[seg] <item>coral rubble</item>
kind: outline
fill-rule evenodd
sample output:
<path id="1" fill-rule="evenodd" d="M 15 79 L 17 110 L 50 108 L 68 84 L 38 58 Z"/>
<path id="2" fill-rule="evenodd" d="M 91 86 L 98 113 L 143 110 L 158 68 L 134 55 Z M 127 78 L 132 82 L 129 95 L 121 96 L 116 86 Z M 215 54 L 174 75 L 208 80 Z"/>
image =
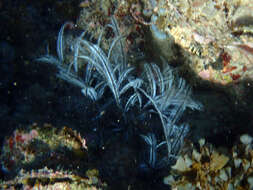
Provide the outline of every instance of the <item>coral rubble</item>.
<path id="1" fill-rule="evenodd" d="M 253 162 L 252 137 L 245 134 L 240 137 L 240 142 L 234 145 L 232 149 L 228 150 L 223 148 L 217 149 L 210 144 L 206 143 L 204 139 L 199 140 L 199 147 L 197 147 L 192 144 L 188 144 L 184 149 L 185 151 L 182 152 L 174 166 L 172 166 L 172 174 L 169 176 L 164 178 L 164 183 L 172 185 L 172 190 L 195 189 L 200 189 L 207 190 L 205 189 L 226 190 L 231 190 L 235 189 L 240 190 L 244 189 L 244 190 L 253 188 L 252 176 L 253 172 Z"/>

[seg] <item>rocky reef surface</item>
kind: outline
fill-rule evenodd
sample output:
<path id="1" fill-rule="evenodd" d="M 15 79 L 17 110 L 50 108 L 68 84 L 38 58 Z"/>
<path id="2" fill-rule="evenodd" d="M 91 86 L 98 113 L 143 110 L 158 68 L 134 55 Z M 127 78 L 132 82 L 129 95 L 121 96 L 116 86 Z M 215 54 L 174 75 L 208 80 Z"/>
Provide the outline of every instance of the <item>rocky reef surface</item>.
<path id="1" fill-rule="evenodd" d="M 239 188 L 249 189 L 252 185 L 252 143 L 238 140 L 242 134 L 252 135 L 253 118 L 252 111 L 253 107 L 252 58 L 253 47 L 252 30 L 252 0 L 241 1 L 237 0 L 225 1 L 143 0 L 115 0 L 95 1 L 91 0 L 77 1 L 13 1 L 3 0 L 0 4 L 0 31 L 0 66 L 1 92 L 0 96 L 1 152 L 1 187 L 14 189 L 38 187 L 43 188 L 65 188 L 118 189 L 169 189 L 168 185 L 163 184 L 163 177 L 171 176 L 164 181 L 173 188 L 216 188 L 224 189 Z M 77 88 L 58 80 L 55 76 L 55 68 L 38 63 L 33 60 L 46 53 L 55 54 L 55 43 L 60 26 L 67 21 L 73 21 L 74 30 L 66 30 L 67 45 L 84 30 L 96 41 L 104 27 L 110 24 L 113 15 L 119 24 L 119 32 L 124 35 L 125 50 L 129 66 L 136 66 L 136 75 L 142 75 L 144 66 L 147 61 L 161 66 L 161 59 L 166 60 L 193 88 L 193 94 L 198 101 L 202 103 L 204 108 L 202 112 L 186 110 L 180 121 L 189 122 L 190 132 L 185 139 L 185 148 L 178 154 L 177 161 L 186 171 L 177 171 L 179 164 L 174 167 L 152 168 L 147 163 L 147 155 L 142 152 L 147 146 L 139 134 L 155 132 L 158 140 L 164 140 L 161 130 L 157 126 L 161 124 L 158 118 L 143 114 L 136 120 L 130 118 L 133 122 L 128 126 L 122 123 L 122 115 L 112 103 L 108 106 L 107 101 L 111 95 L 106 92 L 106 98 L 94 103 L 83 96 Z M 107 29 L 101 41 L 101 48 L 107 52 L 110 47 L 109 39 L 114 37 L 114 32 Z M 165 151 L 160 147 L 156 157 L 161 158 Z M 30 124 L 35 122 L 52 124 Z M 203 137 L 208 143 L 203 143 Z"/>

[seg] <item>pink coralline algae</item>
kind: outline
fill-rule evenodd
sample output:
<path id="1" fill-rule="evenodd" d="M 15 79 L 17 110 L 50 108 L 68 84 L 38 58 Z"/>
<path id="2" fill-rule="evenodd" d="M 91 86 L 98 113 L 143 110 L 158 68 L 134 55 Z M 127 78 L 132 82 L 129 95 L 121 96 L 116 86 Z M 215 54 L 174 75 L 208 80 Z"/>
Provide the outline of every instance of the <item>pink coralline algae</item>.
<path id="1" fill-rule="evenodd" d="M 19 131 L 18 130 L 14 131 L 14 139 L 16 143 L 22 143 L 26 144 L 28 143 L 36 137 L 38 136 L 38 131 L 34 129 L 32 130 L 28 133 L 23 133 Z"/>

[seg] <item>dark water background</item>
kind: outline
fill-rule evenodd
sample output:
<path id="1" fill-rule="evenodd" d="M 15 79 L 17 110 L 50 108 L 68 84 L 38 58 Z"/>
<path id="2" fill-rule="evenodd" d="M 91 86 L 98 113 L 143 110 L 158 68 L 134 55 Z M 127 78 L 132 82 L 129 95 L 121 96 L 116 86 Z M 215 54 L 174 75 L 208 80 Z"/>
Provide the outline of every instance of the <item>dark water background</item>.
<path id="1" fill-rule="evenodd" d="M 58 80 L 55 76 L 55 68 L 35 62 L 34 59 L 44 53 L 45 48 L 48 43 L 54 44 L 60 27 L 67 20 L 76 20 L 79 13 L 78 1 L 65 0 L 59 1 L 46 0 L 42 1 L 12 0 L 4 0 L 0 2 L 0 132 L 0 145 L 2 145 L 5 136 L 11 135 L 16 128 L 29 125 L 35 122 L 41 124 L 46 123 L 50 123 L 56 126 L 62 126 L 66 125 L 75 129 L 81 131 L 83 126 L 90 130 L 95 130 L 98 125 L 109 123 L 115 123 L 120 116 L 112 105 L 108 108 L 106 116 L 102 117 L 99 123 L 90 121 L 99 113 L 100 107 L 106 103 L 102 101 L 94 105 L 81 94 L 79 89 Z M 189 112 L 184 117 L 192 127 L 190 138 L 195 141 L 202 137 L 206 138 L 211 142 L 217 145 L 227 146 L 231 146 L 233 141 L 241 134 L 246 133 L 253 134 L 253 96 L 252 87 L 246 90 L 245 98 L 241 101 L 235 102 L 236 100 L 230 97 L 222 91 L 208 88 L 203 85 L 192 90 L 196 99 L 203 103 L 205 107 L 203 111 L 195 113 Z M 109 131 L 105 131 L 105 139 L 112 135 Z M 4 178 L 4 173 L 0 170 L 1 178 Z"/>

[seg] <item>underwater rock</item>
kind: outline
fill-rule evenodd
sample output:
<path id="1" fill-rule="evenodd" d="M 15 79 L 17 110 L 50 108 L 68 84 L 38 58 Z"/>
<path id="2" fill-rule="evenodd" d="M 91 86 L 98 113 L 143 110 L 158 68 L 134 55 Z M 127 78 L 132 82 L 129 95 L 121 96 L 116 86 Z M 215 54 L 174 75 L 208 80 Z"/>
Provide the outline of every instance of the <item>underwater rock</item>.
<path id="1" fill-rule="evenodd" d="M 158 18 L 151 25 L 151 31 L 154 26 L 169 37 L 171 37 L 181 49 L 181 53 L 185 60 L 189 64 L 191 68 L 200 78 L 220 84 L 225 85 L 236 81 L 240 81 L 248 78 L 252 79 L 253 69 L 252 61 L 253 59 L 253 40 L 252 36 L 253 30 L 252 26 L 253 20 L 253 8 L 250 4 L 250 1 L 241 1 L 237 0 L 225 1 L 221 0 L 217 1 L 205 0 L 207 1 L 190 1 L 179 0 L 175 1 L 159 1 L 153 9 L 153 14 Z"/>
<path id="2" fill-rule="evenodd" d="M 253 13 L 252 0 L 241 1 L 239 0 L 231 0 L 227 1 L 221 0 L 216 1 L 208 0 L 203 1 L 167 0 L 153 1 L 139 0 L 131 4 L 129 9 L 136 6 L 134 13 L 130 12 L 135 21 L 142 24 L 144 28 L 149 28 L 151 36 L 145 35 L 147 45 L 153 57 L 159 58 L 163 57 L 171 64 L 178 67 L 182 75 L 195 86 L 199 85 L 207 86 L 215 89 L 220 88 L 233 98 L 245 101 L 247 90 L 252 87 L 253 71 Z"/>
<path id="3" fill-rule="evenodd" d="M 58 129 L 49 124 L 44 124 L 44 126 L 40 128 L 37 124 L 33 124 L 33 125 L 26 129 L 16 129 L 11 137 L 6 137 L 2 150 L 1 159 L 2 166 L 7 174 L 10 173 L 14 173 L 25 167 L 28 168 L 36 166 L 37 167 L 42 167 L 52 165 L 56 166 L 60 164 L 70 167 L 68 166 L 80 165 L 80 163 L 73 162 L 73 157 L 77 161 L 83 160 L 87 159 L 87 147 L 85 143 L 86 141 L 75 131 L 67 127 L 63 127 L 62 129 Z"/>
<path id="4" fill-rule="evenodd" d="M 143 55 L 146 50 L 148 53 L 146 58 L 158 59 L 161 57 L 165 58 L 168 63 L 178 67 L 181 73 L 194 85 L 202 85 L 222 89 L 233 98 L 241 100 L 245 100 L 248 89 L 252 88 L 253 64 L 253 9 L 251 0 L 242 1 L 238 0 L 232 0 L 226 1 L 222 0 L 214 1 L 210 0 L 200 1 L 171 0 L 149 1 L 144 0 L 132 1 L 125 0 L 120 2 L 112 1 L 109 7 L 107 1 L 104 3 L 99 2 L 80 5 L 83 9 L 77 23 L 79 27 L 87 29 L 94 34 L 95 38 L 101 33 L 102 29 L 108 22 L 110 16 L 114 15 L 119 22 L 120 31 L 124 31 L 126 35 L 126 51 L 130 58 L 130 64 L 134 65 L 141 70 L 143 62 L 136 58 L 132 62 L 131 57 L 137 57 L 134 50 L 138 48 Z M 108 49 L 108 44 L 102 43 L 102 49 Z M 103 7 L 98 10 L 93 7 Z M 111 37 L 109 31 L 107 37 Z"/>
<path id="5" fill-rule="evenodd" d="M 80 134 L 68 127 L 64 127 L 60 129 L 56 128 L 49 124 L 45 124 L 43 127 L 39 127 L 36 123 L 26 129 L 16 129 L 11 137 L 6 137 L 2 150 L 2 153 L 0 157 L 1 163 L 1 168 L 5 175 L 4 181 L 0 182 L 0 187 L 4 189 L 10 188 L 14 188 L 18 186 L 24 189 L 34 187 L 32 186 L 40 187 L 40 189 L 54 188 L 69 189 L 85 189 L 94 188 L 100 189 L 100 187 L 105 186 L 98 178 L 98 171 L 94 169 L 95 173 L 88 169 L 89 165 L 87 161 L 88 155 L 86 141 Z"/>
<path id="6" fill-rule="evenodd" d="M 129 64 L 134 64 L 137 62 L 138 66 L 140 64 L 140 60 L 143 60 L 145 56 L 143 50 L 148 47 L 144 47 L 145 39 L 144 40 L 146 31 L 141 23 L 136 21 L 132 15 L 134 15 L 135 11 L 138 12 L 134 7 L 137 3 L 133 1 L 124 0 L 120 1 L 112 0 L 108 0 L 104 1 L 85 1 L 80 4 L 81 10 L 78 18 L 76 22 L 76 26 L 81 29 L 87 30 L 87 33 L 92 34 L 91 36 L 94 43 L 101 33 L 104 32 L 104 34 L 101 39 L 101 48 L 106 51 L 108 51 L 110 46 L 110 41 L 116 36 L 114 35 L 118 33 L 124 37 L 121 41 L 125 45 L 124 50 L 127 56 Z M 106 26 L 111 25 L 111 21 L 112 15 L 117 20 L 117 24 L 118 30 L 114 31 Z"/>
<path id="7" fill-rule="evenodd" d="M 70 172 L 60 170 L 56 171 L 46 167 L 38 170 L 32 170 L 28 172 L 21 170 L 15 178 L 4 182 L 0 183 L 0 187 L 3 189 L 34 189 L 34 188 L 42 190 L 54 189 L 69 190 L 97 190 L 106 189 L 106 185 L 101 183 L 98 178 L 98 171 L 93 169 L 94 170 L 87 170 L 85 176 L 79 176 Z"/>

